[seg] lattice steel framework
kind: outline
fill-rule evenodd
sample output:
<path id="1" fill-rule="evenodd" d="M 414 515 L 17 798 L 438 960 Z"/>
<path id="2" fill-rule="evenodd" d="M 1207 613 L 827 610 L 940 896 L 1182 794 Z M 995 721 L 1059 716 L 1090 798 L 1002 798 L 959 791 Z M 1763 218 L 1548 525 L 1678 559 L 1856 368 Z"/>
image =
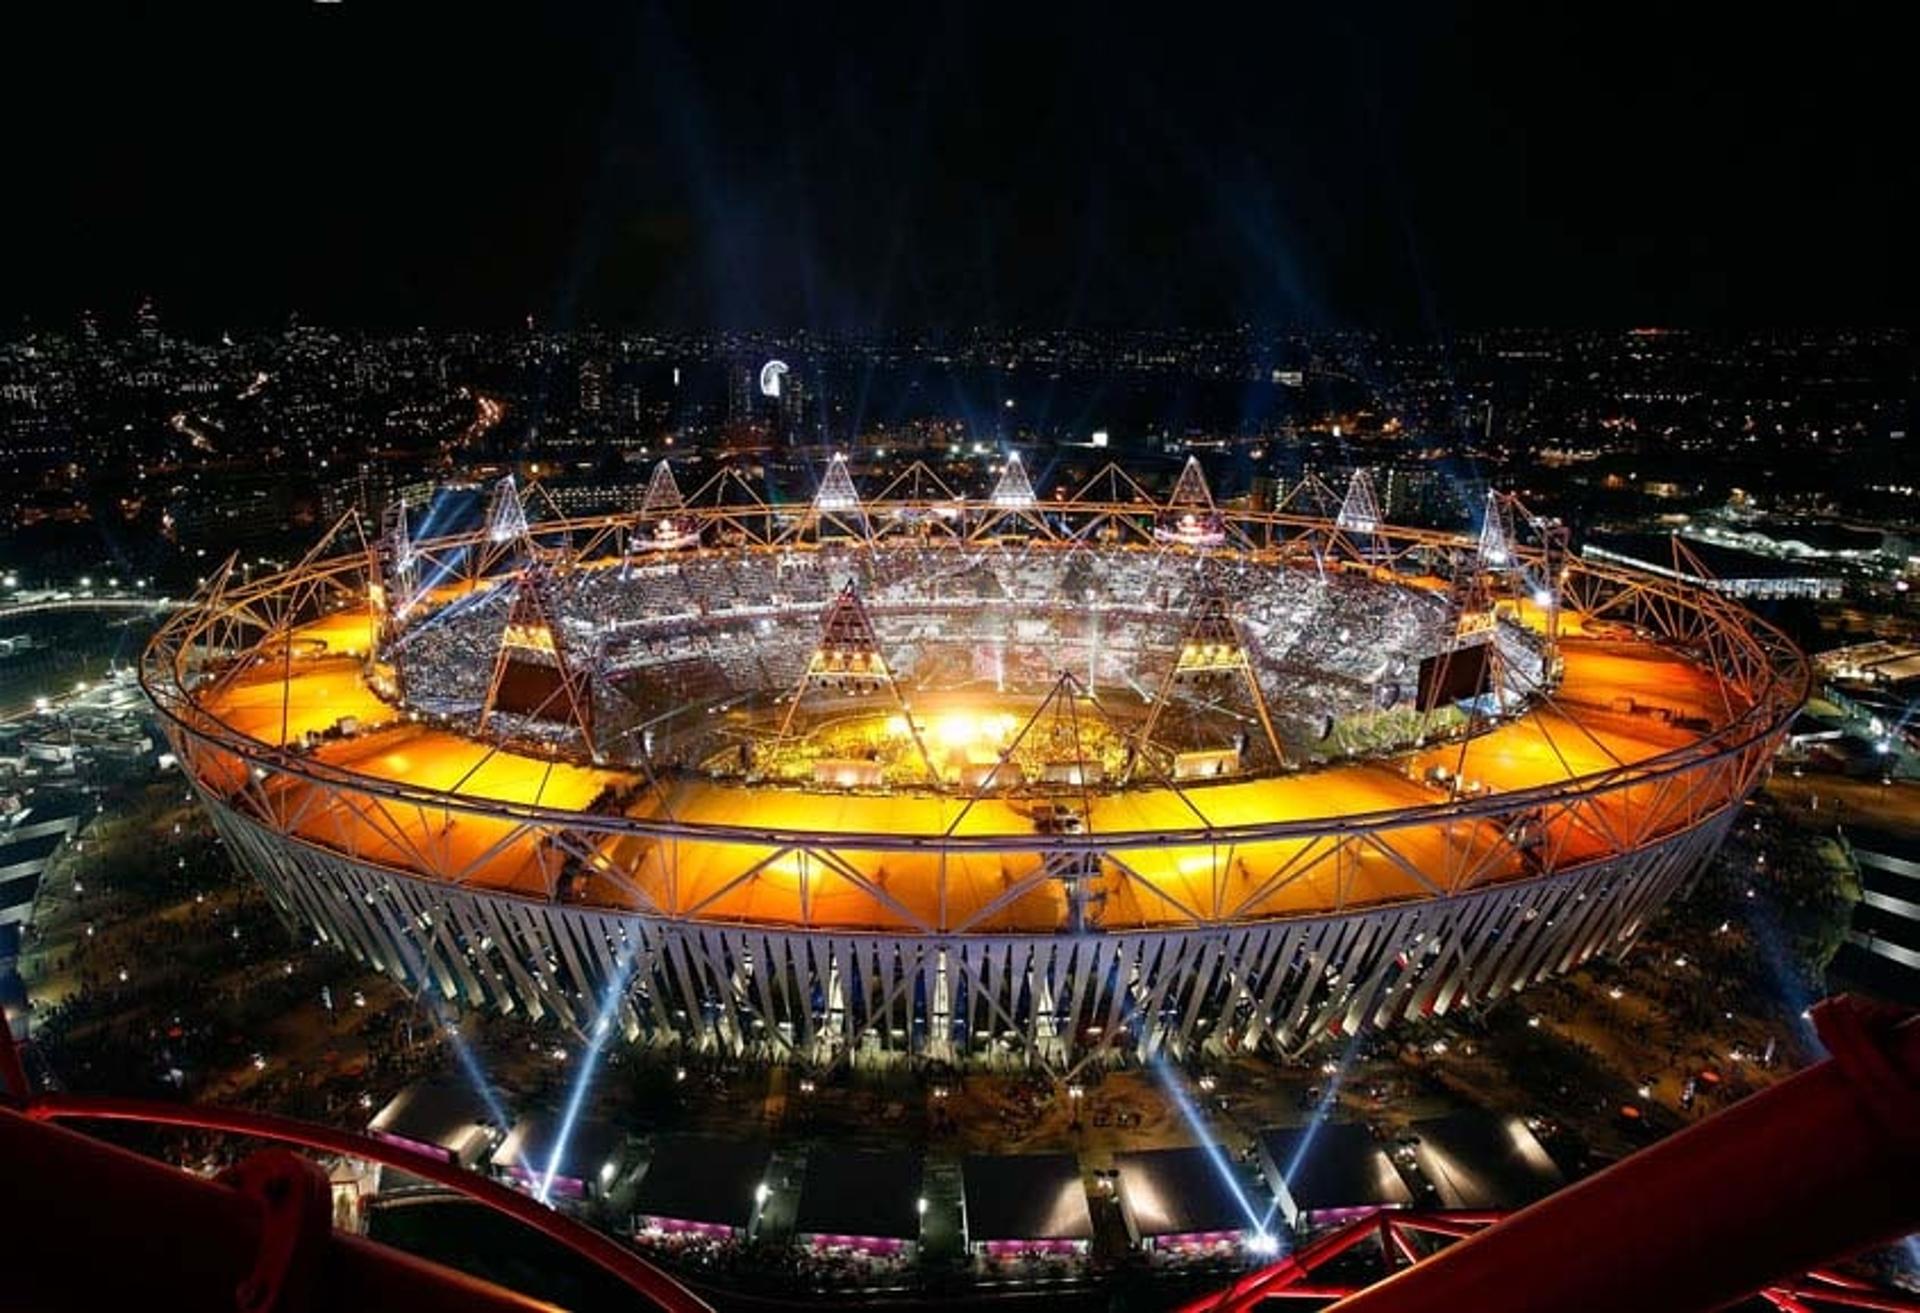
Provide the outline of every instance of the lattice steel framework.
<path id="1" fill-rule="evenodd" d="M 1180 1313 L 1249 1313 L 1262 1308 L 1325 1309 L 1435 1255 L 1456 1242 L 1501 1222 L 1511 1214 L 1495 1211 L 1413 1211 L 1379 1210 L 1334 1228 L 1284 1258 L 1244 1276 L 1227 1289 L 1181 1306 Z M 1754 1299 L 1782 1313 L 1819 1313 L 1826 1310 L 1875 1310 L 1879 1313 L 1920 1313 L 1920 1300 L 1838 1271 L 1819 1267 L 1793 1279 L 1771 1283 L 1758 1290 Z"/>

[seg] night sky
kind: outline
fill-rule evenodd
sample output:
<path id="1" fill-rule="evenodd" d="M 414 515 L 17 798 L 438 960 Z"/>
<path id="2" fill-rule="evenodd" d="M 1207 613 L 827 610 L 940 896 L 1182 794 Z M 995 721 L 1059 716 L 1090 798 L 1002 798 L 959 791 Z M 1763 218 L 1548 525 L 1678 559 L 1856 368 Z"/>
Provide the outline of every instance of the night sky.
<path id="1" fill-rule="evenodd" d="M 277 323 L 290 310 L 336 325 L 643 325 L 856 331 L 994 325 L 1151 327 L 1232 323 L 1450 331 L 1478 325 L 1906 323 L 1915 309 L 1909 187 L 1915 127 L 1907 43 L 1880 11 L 1608 5 L 1565 14 L 1560 6 L 1157 6 L 1140 20 L 1053 5 L 788 4 L 757 11 L 712 4 L 589 11 L 554 3 L 391 13 L 391 4 L 348 0 L 249 16 L 16 4 L 1 21 L 0 92 L 8 130 L 3 322 L 64 317 L 84 305 L 120 319 L 149 291 L 169 322 L 207 328 Z"/>

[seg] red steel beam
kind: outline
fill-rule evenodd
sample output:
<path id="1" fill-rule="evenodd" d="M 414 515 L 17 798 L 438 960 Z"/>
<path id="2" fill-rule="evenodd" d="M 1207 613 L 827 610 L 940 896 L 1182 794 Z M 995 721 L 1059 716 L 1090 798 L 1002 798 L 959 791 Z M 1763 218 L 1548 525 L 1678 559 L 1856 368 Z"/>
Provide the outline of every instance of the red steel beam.
<path id="1" fill-rule="evenodd" d="M 37 1096 L 25 1111 L 33 1120 L 113 1120 L 258 1137 L 391 1166 L 439 1184 L 539 1232 L 602 1269 L 667 1313 L 712 1313 L 707 1304 L 660 1269 L 599 1232 L 483 1176 L 430 1157 L 368 1137 L 260 1112 L 123 1098 L 49 1093 Z"/>
<path id="2" fill-rule="evenodd" d="M 1886 1291 L 1868 1285 L 1851 1283 L 1840 1285 L 1826 1283 L 1839 1280 L 1828 1274 L 1810 1274 L 1807 1278 L 1770 1288 L 1765 1293 L 1766 1297 L 1787 1296 L 1820 1309 L 1852 1309 L 1867 1310 L 1871 1313 L 1916 1313 L 1920 1308 L 1920 1298 Z"/>
<path id="3" fill-rule="evenodd" d="M 107 1308 L 234 1309 L 238 1287 L 256 1266 L 263 1230 L 261 1204 L 236 1189 L 177 1170 L 119 1147 L 0 1108 L 0 1157 L 9 1183 L 0 1192 L 0 1227 L 8 1260 L 0 1277 L 0 1304 L 13 1313 L 74 1313 Z M 349 1234 L 329 1231 L 308 1288 L 297 1292 L 307 1310 L 349 1309 L 364 1313 L 539 1313 L 553 1306 Z"/>
<path id="4" fill-rule="evenodd" d="M 1920 1017 L 1894 1024 L 1888 1015 L 1842 997 L 1817 1006 L 1814 1021 L 1833 1056 L 1337 1304 L 1338 1313 L 1534 1313 L 1545 1308 L 1561 1313 L 1701 1313 L 1772 1286 L 1805 1300 L 1821 1296 L 1795 1278 L 1824 1262 L 1920 1229 Z"/>
<path id="5" fill-rule="evenodd" d="M 1282 1295 L 1307 1279 L 1318 1269 L 1347 1251 L 1376 1236 L 1374 1217 L 1364 1217 L 1318 1237 L 1297 1251 L 1240 1278 L 1226 1290 L 1193 1301 L 1182 1307 L 1180 1313 L 1208 1313 L 1212 1310 L 1234 1310 L 1252 1307 L 1262 1299 Z"/>

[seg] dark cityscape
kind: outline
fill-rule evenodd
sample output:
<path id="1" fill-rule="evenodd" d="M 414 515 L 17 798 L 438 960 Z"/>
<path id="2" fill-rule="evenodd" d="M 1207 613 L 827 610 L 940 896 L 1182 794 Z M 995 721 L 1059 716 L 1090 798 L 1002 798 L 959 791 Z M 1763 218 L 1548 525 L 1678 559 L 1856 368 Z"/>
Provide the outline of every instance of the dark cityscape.
<path id="1" fill-rule="evenodd" d="M 1913 122 L 1899 39 L 1871 9 L 1793 23 L 1730 11 L 1545 13 L 1483 5 L 1235 12 L 634 6 L 496 15 L 322 0 L 251 15 L 125 7 L 12 16 L 13 230 L 0 297 L 0 1123 L 12 1172 L 3 1307 L 666 1309 L 1000 1306 L 1041 1297 L 1072 1309 L 1920 1310 L 1920 522 L 1910 210 L 1897 180 Z"/>

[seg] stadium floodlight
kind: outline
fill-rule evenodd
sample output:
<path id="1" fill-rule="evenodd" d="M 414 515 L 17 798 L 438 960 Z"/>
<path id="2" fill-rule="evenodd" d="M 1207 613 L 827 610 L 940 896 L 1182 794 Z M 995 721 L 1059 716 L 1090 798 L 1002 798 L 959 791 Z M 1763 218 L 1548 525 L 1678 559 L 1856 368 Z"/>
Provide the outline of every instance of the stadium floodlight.
<path id="1" fill-rule="evenodd" d="M 1198 458 L 1190 455 L 1165 505 L 1171 509 L 1203 510 L 1210 512 L 1215 510 L 1214 500 Z"/>
<path id="2" fill-rule="evenodd" d="M 1347 532 L 1370 535 L 1377 529 L 1381 521 L 1381 514 L 1369 472 L 1364 468 L 1356 468 L 1352 474 L 1346 494 L 1336 518 L 1336 525 Z"/>
<path id="3" fill-rule="evenodd" d="M 816 494 L 813 505 L 814 511 L 826 513 L 840 513 L 860 510 L 862 502 L 849 472 L 845 455 L 835 452 L 829 465 L 829 469 Z"/>
<path id="4" fill-rule="evenodd" d="M 669 461 L 663 459 L 656 464 L 649 479 L 641 507 L 642 514 L 649 517 L 668 514 L 680 510 L 684 505 L 684 497 L 672 471 Z"/>
<path id="5" fill-rule="evenodd" d="M 1025 470 L 1020 455 L 1016 452 L 1010 454 L 991 496 L 992 505 L 1002 508 L 1020 508 L 1032 506 L 1036 500 L 1035 494 Z"/>
<path id="6" fill-rule="evenodd" d="M 1477 564 L 1482 571 L 1497 571 L 1506 569 L 1513 563 L 1515 542 L 1509 503 L 1496 492 L 1490 489 L 1486 498 L 1482 523 L 1477 542 Z"/>
<path id="7" fill-rule="evenodd" d="M 528 523 L 514 478 L 510 473 L 496 483 L 487 514 L 487 537 L 494 544 L 502 544 L 519 539 L 528 532 Z"/>

